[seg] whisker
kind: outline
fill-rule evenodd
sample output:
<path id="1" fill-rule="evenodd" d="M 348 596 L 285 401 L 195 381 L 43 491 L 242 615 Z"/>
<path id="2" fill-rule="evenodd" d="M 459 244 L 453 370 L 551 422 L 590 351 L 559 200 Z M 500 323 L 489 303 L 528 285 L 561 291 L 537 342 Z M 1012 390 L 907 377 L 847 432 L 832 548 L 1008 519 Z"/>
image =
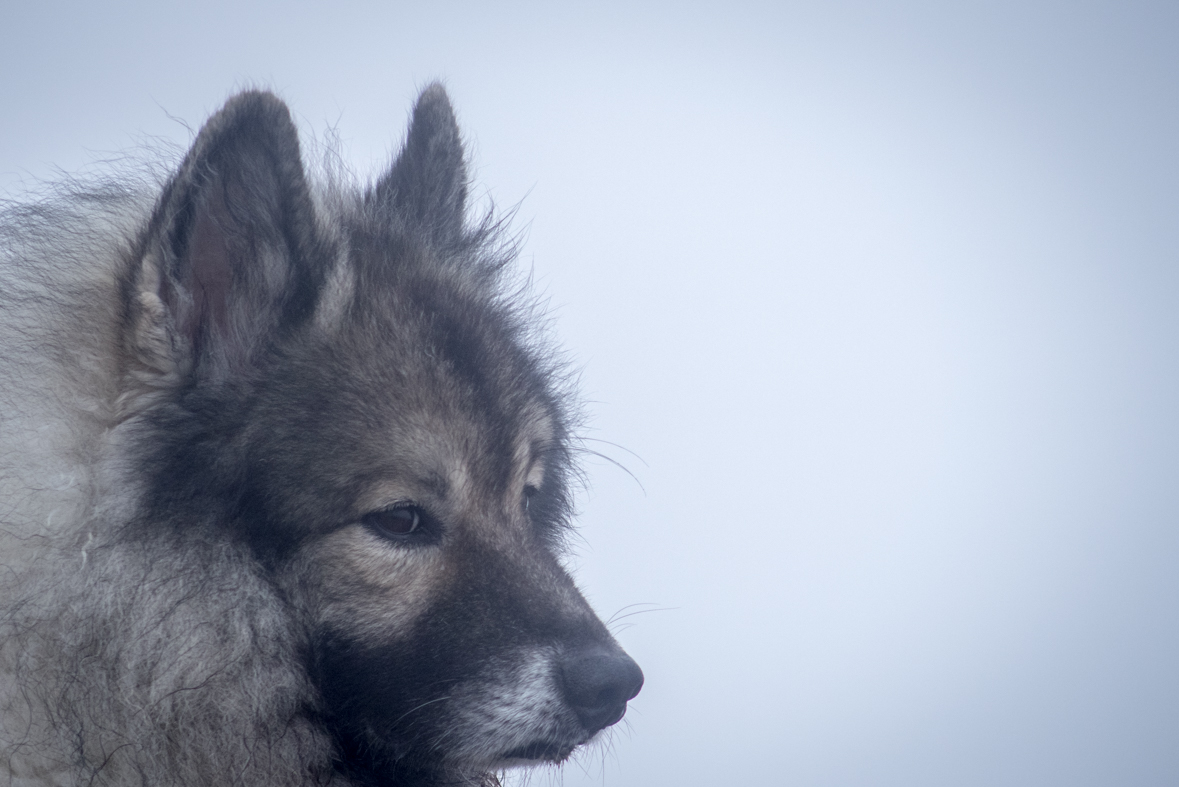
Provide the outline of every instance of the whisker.
<path id="1" fill-rule="evenodd" d="M 639 487 L 646 497 L 646 490 L 644 486 L 637 476 L 624 465 L 620 462 L 603 453 L 587 448 L 583 447 L 578 449 L 578 452 L 600 458 L 613 465 L 628 475 Z"/>
<path id="2" fill-rule="evenodd" d="M 431 704 L 450 699 L 449 695 L 436 698 L 426 701 L 404 713 L 392 722 L 393 726 L 406 717 Z"/>
<path id="3" fill-rule="evenodd" d="M 579 438 L 581 442 L 590 441 L 606 444 L 623 451 L 629 454 L 640 461 L 646 468 L 651 466 L 641 456 L 632 450 L 614 442 L 594 437 L 583 436 Z"/>
<path id="4" fill-rule="evenodd" d="M 679 607 L 661 607 L 652 602 L 639 602 L 624 606 L 612 615 L 606 622 L 606 626 L 611 626 L 617 622 L 636 615 L 654 612 L 669 611 L 679 610 Z M 636 607 L 650 607 L 646 609 L 632 609 Z M 626 610 L 634 610 L 627 613 Z"/>

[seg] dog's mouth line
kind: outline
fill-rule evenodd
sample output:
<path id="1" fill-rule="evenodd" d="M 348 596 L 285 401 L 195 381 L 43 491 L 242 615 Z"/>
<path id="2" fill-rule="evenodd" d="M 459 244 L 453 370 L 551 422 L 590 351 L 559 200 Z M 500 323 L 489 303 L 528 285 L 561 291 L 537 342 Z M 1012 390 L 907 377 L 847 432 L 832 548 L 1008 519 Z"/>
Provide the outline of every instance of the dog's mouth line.
<path id="1" fill-rule="evenodd" d="M 522 760 L 559 762 L 568 757 L 574 747 L 566 743 L 559 743 L 551 741 L 539 740 L 532 743 L 509 750 L 502 754 L 501 758 L 505 760 Z"/>

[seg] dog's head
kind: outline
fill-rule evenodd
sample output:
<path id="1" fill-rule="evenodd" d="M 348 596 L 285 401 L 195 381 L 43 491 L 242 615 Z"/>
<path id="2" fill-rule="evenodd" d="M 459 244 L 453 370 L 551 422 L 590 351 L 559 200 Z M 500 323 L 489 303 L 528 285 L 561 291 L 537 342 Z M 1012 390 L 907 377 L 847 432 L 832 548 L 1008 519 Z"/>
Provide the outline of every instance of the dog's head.
<path id="1" fill-rule="evenodd" d="M 432 779 L 441 773 L 473 775 L 522 761 L 558 761 L 622 716 L 643 677 L 591 610 L 558 560 L 573 474 L 567 399 L 551 356 L 539 349 L 528 313 L 505 287 L 492 225 L 465 222 L 467 179 L 458 128 L 444 90 L 432 85 L 419 98 L 402 153 L 374 188 L 355 193 L 337 184 L 314 194 L 306 183 L 295 130 L 283 103 L 267 93 L 242 93 L 209 121 L 163 194 L 126 277 L 128 409 L 140 420 L 150 485 L 144 522 L 202 528 L 249 545 L 299 631 L 303 662 L 317 692 L 309 709 L 337 741 L 339 768 L 359 778 Z"/>

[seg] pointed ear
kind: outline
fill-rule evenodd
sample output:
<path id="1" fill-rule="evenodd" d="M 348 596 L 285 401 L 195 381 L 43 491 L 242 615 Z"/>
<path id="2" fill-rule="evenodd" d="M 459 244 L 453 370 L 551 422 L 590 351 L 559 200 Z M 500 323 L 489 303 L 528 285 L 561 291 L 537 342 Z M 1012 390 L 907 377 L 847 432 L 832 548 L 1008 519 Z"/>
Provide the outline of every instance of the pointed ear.
<path id="1" fill-rule="evenodd" d="M 461 236 L 467 195 L 467 174 L 458 126 L 447 94 L 441 84 L 433 83 L 422 92 L 415 106 L 405 144 L 393 166 L 381 179 L 368 197 L 396 217 L 425 232 L 433 242 L 443 245 Z"/>
<path id="2" fill-rule="evenodd" d="M 237 95 L 208 121 L 157 204 L 144 240 L 142 264 L 137 277 L 137 304 L 133 304 L 135 344 L 142 361 L 160 371 L 196 374 L 202 380 L 222 381 L 249 368 L 261 348 L 312 313 L 324 275 L 324 255 L 315 230 L 315 211 L 303 171 L 297 133 L 284 103 L 269 93 L 252 91 Z"/>

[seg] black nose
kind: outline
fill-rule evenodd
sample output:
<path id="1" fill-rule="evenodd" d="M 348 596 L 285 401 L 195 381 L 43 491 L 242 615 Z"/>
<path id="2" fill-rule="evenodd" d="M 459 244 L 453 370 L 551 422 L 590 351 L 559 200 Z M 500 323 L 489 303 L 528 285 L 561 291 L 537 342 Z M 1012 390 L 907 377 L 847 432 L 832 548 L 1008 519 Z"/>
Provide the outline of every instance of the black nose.
<path id="1" fill-rule="evenodd" d="M 576 713 L 584 727 L 592 733 L 618 722 L 625 714 L 627 702 L 639 693 L 644 681 L 641 669 L 629 656 L 619 650 L 601 646 L 592 646 L 569 653 L 561 662 L 563 686 L 566 700 Z"/>

